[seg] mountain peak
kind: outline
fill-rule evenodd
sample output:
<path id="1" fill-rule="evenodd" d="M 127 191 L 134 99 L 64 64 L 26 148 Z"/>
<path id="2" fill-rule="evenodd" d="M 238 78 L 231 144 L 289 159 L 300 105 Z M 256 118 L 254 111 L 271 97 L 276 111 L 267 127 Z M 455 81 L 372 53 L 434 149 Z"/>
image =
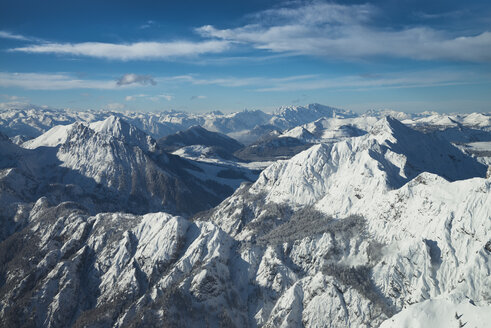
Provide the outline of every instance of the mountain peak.
<path id="1" fill-rule="evenodd" d="M 118 116 L 111 115 L 103 121 L 95 122 L 90 124 L 90 128 L 96 132 L 112 136 L 125 142 L 131 145 L 136 145 L 144 150 L 149 151 L 154 151 L 156 146 L 156 141 L 147 134 Z"/>
<path id="2" fill-rule="evenodd" d="M 370 132 L 371 135 L 376 136 L 378 140 L 386 138 L 387 139 L 397 139 L 405 135 L 417 133 L 418 132 L 408 127 L 401 122 L 395 118 L 391 116 L 385 116 L 375 123 Z"/>
<path id="3" fill-rule="evenodd" d="M 121 118 L 114 115 L 111 115 L 104 120 L 97 122 L 91 124 L 91 128 L 97 132 L 101 132 L 113 135 L 114 136 L 118 136 L 124 134 L 130 130 L 131 128 L 130 124 L 129 124 Z"/>

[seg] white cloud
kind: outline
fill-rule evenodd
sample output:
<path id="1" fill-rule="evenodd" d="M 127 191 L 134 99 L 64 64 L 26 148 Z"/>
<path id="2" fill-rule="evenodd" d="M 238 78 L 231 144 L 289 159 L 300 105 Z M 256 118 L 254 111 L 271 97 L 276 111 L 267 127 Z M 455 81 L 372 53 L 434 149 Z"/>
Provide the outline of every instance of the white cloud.
<path id="1" fill-rule="evenodd" d="M 125 97 L 125 100 L 128 101 L 133 101 L 139 98 L 143 98 L 148 99 L 154 101 L 159 101 L 160 99 L 164 99 L 168 101 L 170 101 L 174 99 L 174 96 L 165 94 L 155 95 L 157 96 L 152 96 L 145 94 L 139 94 L 135 95 L 130 95 Z"/>
<path id="2" fill-rule="evenodd" d="M 17 96 L 15 95 L 1 94 L 0 97 L 4 99 L 6 99 L 11 102 L 14 102 L 24 101 L 28 100 L 24 97 Z"/>
<path id="3" fill-rule="evenodd" d="M 187 83 L 195 85 L 215 85 L 223 87 L 250 87 L 252 90 L 260 92 L 276 92 L 329 89 L 334 90 L 348 89 L 355 90 L 365 90 L 373 88 L 401 88 L 430 87 L 452 85 L 461 85 L 473 83 L 487 83 L 491 82 L 491 75 L 486 73 L 478 73 L 466 71 L 436 70 L 397 72 L 383 74 L 367 75 L 335 76 L 330 77 L 322 75 L 301 75 L 278 78 L 262 77 L 256 77 L 242 78 L 238 77 L 216 78 L 201 78 L 191 75 L 176 76 L 158 79 L 164 83 Z"/>
<path id="4" fill-rule="evenodd" d="M 163 94 L 159 95 L 158 95 L 153 98 L 160 99 L 164 99 L 168 101 L 170 101 L 174 99 L 174 96 L 170 95 Z"/>
<path id="5" fill-rule="evenodd" d="M 158 23 L 152 20 L 149 20 L 145 23 L 143 24 L 138 28 L 143 29 L 147 29 L 151 27 L 156 25 Z"/>
<path id="6" fill-rule="evenodd" d="M 370 75 L 330 76 L 319 74 L 286 76 L 278 78 L 259 76 L 245 78 L 232 76 L 224 77 L 206 77 L 194 75 L 183 75 L 153 78 L 164 86 L 170 86 L 174 87 L 178 84 L 186 84 L 198 86 L 206 85 L 231 88 L 245 88 L 252 91 L 265 92 L 274 92 L 308 90 L 330 89 L 334 90 L 345 89 L 394 88 L 405 88 L 435 86 L 474 84 L 491 82 L 491 74 L 485 71 L 475 72 L 460 70 L 454 70 L 434 69 L 436 70 L 407 71 Z M 118 86 L 115 80 L 100 80 L 80 79 L 67 74 L 12 73 L 0 72 L 0 87 L 19 88 L 35 90 L 99 89 L 110 90 L 141 88 L 140 84 L 133 84 Z M 156 101 L 163 99 L 170 101 L 174 99 L 173 95 L 165 93 L 156 95 L 140 93 L 126 96 L 125 101 L 133 101 L 140 98 Z M 203 95 L 193 95 L 190 99 L 205 99 Z"/>
<path id="7" fill-rule="evenodd" d="M 148 97 L 147 95 L 143 94 L 139 94 L 135 95 L 130 95 L 125 97 L 125 100 L 128 101 L 133 101 L 137 99 L 137 98 L 141 98 Z"/>
<path id="8" fill-rule="evenodd" d="M 180 41 L 168 42 L 141 42 L 122 44 L 94 42 L 74 43 L 46 43 L 10 49 L 10 51 L 17 52 L 36 53 L 85 56 L 97 58 L 126 61 L 131 60 L 144 60 L 173 58 L 181 56 L 193 56 L 211 53 L 219 53 L 224 51 L 229 48 L 229 42 L 222 40 L 210 40 L 199 42 Z"/>
<path id="9" fill-rule="evenodd" d="M 111 80 L 89 80 L 76 78 L 70 75 L 64 74 L 53 74 L 31 73 L 12 73 L 0 72 L 0 87 L 16 87 L 35 90 L 57 90 L 80 89 L 115 89 L 118 87 L 115 81 Z"/>
<path id="10" fill-rule="evenodd" d="M 18 40 L 25 41 L 29 41 L 33 39 L 22 35 L 16 34 L 6 31 L 0 31 L 0 38 Z"/>
<path id="11" fill-rule="evenodd" d="M 367 90 L 375 88 L 387 89 L 392 88 L 403 88 L 430 87 L 454 85 L 462 85 L 471 83 L 475 83 L 481 79 L 488 82 L 491 81 L 490 77 L 477 76 L 473 73 L 463 72 L 439 71 L 433 71 L 401 72 L 386 74 L 382 74 L 371 77 L 366 77 L 358 75 L 345 76 L 341 77 L 319 77 L 314 79 L 297 81 L 266 84 L 257 88 L 255 91 L 266 92 L 292 91 L 325 89 L 340 90 L 344 90 L 348 89 L 355 90 Z"/>
<path id="12" fill-rule="evenodd" d="M 29 103 L 25 102 L 0 102 L 0 109 L 4 110 L 5 109 L 27 109 L 30 105 Z"/>
<path id="13" fill-rule="evenodd" d="M 318 75 L 301 75 L 278 78 L 251 77 L 245 78 L 232 77 L 216 78 L 200 78 L 193 75 L 184 75 L 169 77 L 158 78 L 157 80 L 164 82 L 171 82 L 175 81 L 186 82 L 196 85 L 217 85 L 227 87 L 243 87 L 248 86 L 261 85 L 264 83 L 275 83 L 292 81 L 297 80 L 307 80 L 312 79 L 318 77 Z"/>
<path id="14" fill-rule="evenodd" d="M 486 31 L 473 35 L 455 35 L 423 26 L 398 29 L 376 27 L 373 21 L 377 18 L 378 10 L 370 5 L 341 5 L 329 3 L 309 2 L 306 4 L 291 8 L 272 9 L 254 15 L 256 22 L 232 29 L 219 29 L 210 25 L 203 26 L 195 30 L 202 36 L 237 43 L 251 45 L 255 48 L 280 53 L 288 53 L 298 55 L 311 55 L 342 59 L 364 58 L 370 56 L 384 56 L 428 60 L 448 60 L 486 62 L 491 61 L 491 32 Z"/>
<path id="15" fill-rule="evenodd" d="M 134 84 L 135 83 L 144 85 L 148 85 L 148 84 L 152 85 L 156 85 L 156 83 L 152 76 L 148 75 L 128 74 L 126 74 L 119 78 L 116 83 L 118 86 Z"/>

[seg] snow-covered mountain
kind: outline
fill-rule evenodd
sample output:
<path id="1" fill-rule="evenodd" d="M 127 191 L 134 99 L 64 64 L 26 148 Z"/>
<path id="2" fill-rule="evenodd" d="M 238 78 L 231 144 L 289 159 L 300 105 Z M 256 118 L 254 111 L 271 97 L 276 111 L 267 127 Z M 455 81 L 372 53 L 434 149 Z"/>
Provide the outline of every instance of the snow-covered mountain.
<path id="1" fill-rule="evenodd" d="M 324 117 L 331 118 L 348 118 L 357 116 L 356 114 L 350 111 L 335 108 L 318 104 L 311 104 L 305 107 L 301 106 L 295 106 L 281 107 L 274 112 L 271 123 L 279 127 L 288 128 L 308 123 Z"/>
<path id="2" fill-rule="evenodd" d="M 171 213 L 190 214 L 212 207 L 231 194 L 240 183 L 254 179 L 254 173 L 244 168 L 194 162 L 166 153 L 159 148 L 155 140 L 143 132 L 117 117 L 110 116 L 106 120 L 89 124 L 75 123 L 65 126 L 57 126 L 40 136 L 23 144 L 25 148 L 18 147 L 4 137 L 0 151 L 2 156 L 0 182 L 1 188 L 0 199 L 5 198 L 2 202 L 7 210 L 3 212 L 11 230 L 18 226 L 10 221 L 18 214 L 20 204 L 30 204 L 43 195 L 55 203 L 63 201 L 76 201 L 90 213 L 105 211 L 125 211 L 136 213 L 164 210 Z"/>
<path id="3" fill-rule="evenodd" d="M 367 133 L 380 118 L 373 116 L 365 116 L 367 117 L 345 118 L 332 118 L 324 117 L 309 123 L 303 124 L 283 132 L 280 137 L 292 137 L 297 138 L 306 142 L 317 143 L 331 143 L 343 140 L 349 138 L 363 135 Z"/>
<path id="4" fill-rule="evenodd" d="M 254 315 L 257 324 L 283 326 L 303 324 L 307 326 L 362 326 L 377 325 L 397 312 L 412 304 L 446 295 L 456 307 L 471 300 L 475 306 L 483 306 L 489 309 L 491 240 L 489 234 L 491 227 L 491 180 L 484 178 L 486 168 L 448 144 L 410 129 L 393 119 L 383 119 L 366 135 L 329 146 L 319 145 L 299 154 L 288 161 L 278 162 L 264 171 L 256 183 L 238 191 L 214 210 L 206 220 L 211 220 L 236 239 L 243 241 L 241 257 L 255 266 L 255 283 L 263 288 L 261 303 Z M 448 180 L 441 177 L 444 172 Z"/>
<path id="5" fill-rule="evenodd" d="M 95 123 L 71 123 L 51 130 L 19 147 L 0 133 L 0 212 L 2 239 L 0 245 L 0 326 L 101 327 L 165 326 L 189 327 L 216 326 L 237 327 L 411 327 L 429 324 L 478 326 L 488 322 L 491 308 L 491 169 L 449 142 L 450 130 L 407 123 L 377 113 L 356 117 L 322 108 L 327 118 L 318 117 L 297 127 L 283 125 L 287 130 L 270 138 L 272 150 L 283 142 L 316 142 L 313 146 L 286 160 L 277 161 L 263 171 L 255 182 L 239 185 L 240 181 L 252 180 L 251 172 L 237 166 L 214 165 L 204 161 L 190 161 L 164 152 L 153 138 L 117 115 Z M 467 125 L 464 114 L 453 129 L 485 138 L 486 125 L 478 125 L 487 115 L 468 118 L 473 125 Z M 204 197 L 217 197 L 225 200 L 216 206 L 191 218 L 176 215 L 178 207 L 198 209 Z M 206 146 L 192 145 L 179 150 L 206 156 Z M 399 119 L 415 121 L 428 115 L 398 115 Z M 304 110 L 285 110 L 284 118 Z M 236 191 L 225 199 L 223 188 Z M 137 204 L 146 204 L 139 211 L 133 210 Z"/>
<path id="6" fill-rule="evenodd" d="M 466 156 L 449 143 L 433 136 L 410 129 L 395 119 L 386 117 L 375 124 L 368 134 L 357 138 L 351 138 L 335 144 L 321 144 L 315 146 L 288 162 L 278 162 L 264 171 L 252 190 L 267 189 L 271 201 L 281 202 L 289 198 L 292 202 L 304 205 L 310 205 L 328 192 L 339 200 L 336 207 L 343 203 L 351 206 L 359 189 L 365 189 L 370 186 L 378 189 L 367 192 L 382 191 L 399 187 L 422 172 L 428 172 L 436 174 L 452 181 L 485 175 L 486 167 L 475 160 Z M 314 172 L 330 178 L 321 180 Z M 277 177 L 285 174 L 290 178 L 282 180 Z"/>
<path id="7" fill-rule="evenodd" d="M 14 107 L 0 110 L 0 131 L 8 136 L 17 140 L 25 140 L 37 137 L 51 128 L 58 125 L 66 125 L 76 122 L 90 123 L 104 120 L 111 115 L 119 117 L 156 139 L 185 130 L 193 126 L 199 125 L 210 131 L 225 134 L 245 144 L 251 144 L 268 133 L 275 130 L 283 131 L 324 118 L 339 119 L 355 118 L 360 116 L 365 119 L 358 120 L 358 124 L 375 120 L 388 115 L 397 118 L 407 125 L 429 130 L 440 129 L 455 127 L 457 122 L 466 127 L 482 130 L 491 130 L 491 115 L 487 113 L 455 114 L 440 114 L 432 112 L 416 113 L 404 113 L 393 111 L 368 111 L 361 115 L 348 111 L 318 104 L 312 104 L 305 106 L 293 106 L 281 107 L 269 114 L 259 110 L 245 110 L 240 112 L 225 114 L 218 111 L 206 113 L 189 113 L 176 111 L 152 112 L 140 112 L 82 111 L 58 110 L 33 106 L 20 108 Z M 353 124 L 364 131 L 363 126 Z"/>
<path id="8" fill-rule="evenodd" d="M 244 146 L 235 140 L 225 135 L 215 132 L 211 132 L 200 126 L 194 126 L 186 130 L 164 137 L 158 141 L 159 144 L 162 148 L 174 151 L 179 148 L 187 146 L 200 145 L 208 147 L 214 147 L 230 153 L 230 154 L 242 148 Z"/>

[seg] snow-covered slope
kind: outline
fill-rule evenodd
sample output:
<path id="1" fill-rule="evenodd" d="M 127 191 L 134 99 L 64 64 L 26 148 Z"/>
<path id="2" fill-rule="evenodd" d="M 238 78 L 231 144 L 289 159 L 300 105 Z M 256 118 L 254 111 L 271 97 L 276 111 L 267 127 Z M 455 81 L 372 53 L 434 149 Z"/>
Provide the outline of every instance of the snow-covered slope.
<path id="1" fill-rule="evenodd" d="M 362 116 L 364 117 L 344 118 L 340 118 L 336 117 L 332 118 L 321 118 L 315 121 L 284 131 L 281 136 L 294 137 L 312 143 L 331 143 L 343 140 L 349 138 L 363 135 L 367 133 L 380 118 L 373 116 Z"/>
<path id="2" fill-rule="evenodd" d="M 470 302 L 456 303 L 444 298 L 440 299 L 428 300 L 411 306 L 382 323 L 381 328 L 419 328 L 432 327 L 436 328 L 459 327 L 488 327 L 491 321 L 491 305 L 478 307 Z"/>
<path id="3" fill-rule="evenodd" d="M 452 114 L 447 114 L 427 113 L 427 115 L 415 115 L 411 117 L 407 117 L 402 123 L 416 127 L 425 128 L 431 130 L 439 129 L 440 130 L 452 127 L 464 126 L 468 128 L 479 129 L 491 131 L 491 114 L 489 113 Z"/>
<path id="4" fill-rule="evenodd" d="M 376 123 L 368 134 L 330 145 L 319 144 L 285 162 L 279 162 L 266 169 L 251 189 L 251 192 L 268 191 L 267 201 L 281 202 L 288 201 L 294 204 L 309 205 L 319 200 L 327 194 L 337 208 L 343 207 L 350 208 L 353 202 L 357 202 L 359 193 L 379 193 L 391 189 L 398 188 L 422 172 L 431 172 L 451 180 L 463 179 L 476 176 L 485 176 L 486 167 L 473 159 L 463 154 L 449 143 L 436 137 L 412 130 L 393 118 L 387 117 Z"/>
<path id="5" fill-rule="evenodd" d="M 311 104 L 305 107 L 301 106 L 293 106 L 281 107 L 274 112 L 270 123 L 283 128 L 289 128 L 311 122 L 323 117 L 334 118 L 338 117 L 343 118 L 354 117 L 358 115 L 350 111 L 335 108 L 318 104 Z"/>
<path id="6" fill-rule="evenodd" d="M 251 263 L 261 263 L 255 273 L 256 284 L 274 289 L 275 293 L 266 293 L 254 317 L 258 324 L 324 326 L 366 326 L 377 325 L 397 312 L 412 304 L 444 295 L 451 297 L 459 304 L 470 298 L 479 307 L 490 305 L 491 265 L 488 259 L 491 253 L 491 180 L 483 178 L 486 168 L 461 154 L 449 144 L 407 128 L 395 120 L 388 118 L 378 122 L 368 135 L 340 142 L 331 147 L 321 145 L 313 147 L 287 161 L 277 163 L 266 169 L 252 186 L 242 188 L 216 208 L 208 217 L 226 232 L 250 246 L 242 248 L 241 256 Z M 261 278 L 266 269 L 272 276 Z M 437 175 L 445 173 L 449 181 Z"/>

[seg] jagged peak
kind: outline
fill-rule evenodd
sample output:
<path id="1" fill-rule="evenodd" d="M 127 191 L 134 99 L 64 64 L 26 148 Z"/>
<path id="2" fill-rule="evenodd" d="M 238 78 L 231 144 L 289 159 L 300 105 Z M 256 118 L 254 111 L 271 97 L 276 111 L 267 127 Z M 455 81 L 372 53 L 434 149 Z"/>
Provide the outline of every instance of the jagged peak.
<path id="1" fill-rule="evenodd" d="M 106 141 L 117 140 L 132 146 L 137 146 L 146 151 L 154 151 L 156 146 L 156 141 L 144 132 L 135 127 L 119 117 L 112 115 L 104 120 L 88 124 L 87 123 L 77 122 L 67 126 L 62 126 L 58 127 L 59 132 L 58 141 L 54 142 L 47 137 L 45 141 L 46 145 L 53 146 L 69 143 L 84 142 L 93 137 L 100 139 L 105 139 Z M 50 132 L 51 130 L 39 137 L 40 143 L 44 142 L 41 138 Z M 37 142 L 36 146 L 39 146 Z"/>
<path id="2" fill-rule="evenodd" d="M 209 131 L 200 125 L 195 125 L 191 126 L 191 127 L 186 130 L 188 131 L 198 131 L 209 132 Z"/>
<path id="3" fill-rule="evenodd" d="M 295 117 L 306 122 L 316 120 L 323 117 L 344 117 L 342 118 L 351 117 L 357 116 L 351 111 L 323 105 L 317 103 L 313 103 L 305 106 L 282 106 L 277 109 L 273 112 L 273 115 L 291 119 Z"/>
<path id="4" fill-rule="evenodd" d="M 408 133 L 412 133 L 417 132 L 412 129 L 408 127 L 401 122 L 395 118 L 391 116 L 385 116 L 375 123 L 371 130 L 368 132 L 372 135 L 378 136 L 395 137 L 399 135 Z"/>
<path id="5" fill-rule="evenodd" d="M 129 134 L 130 130 L 137 129 L 131 125 L 120 117 L 113 115 L 111 115 L 102 121 L 96 122 L 90 124 L 91 128 L 97 132 L 107 133 L 112 135 L 117 136 L 125 134 Z"/>
<path id="6" fill-rule="evenodd" d="M 136 145 L 145 150 L 154 151 L 156 146 L 156 141 L 147 134 L 135 126 L 129 123 L 120 117 L 115 115 L 110 115 L 109 117 L 102 121 L 91 123 L 89 127 L 98 133 L 109 135 L 131 145 Z"/>

